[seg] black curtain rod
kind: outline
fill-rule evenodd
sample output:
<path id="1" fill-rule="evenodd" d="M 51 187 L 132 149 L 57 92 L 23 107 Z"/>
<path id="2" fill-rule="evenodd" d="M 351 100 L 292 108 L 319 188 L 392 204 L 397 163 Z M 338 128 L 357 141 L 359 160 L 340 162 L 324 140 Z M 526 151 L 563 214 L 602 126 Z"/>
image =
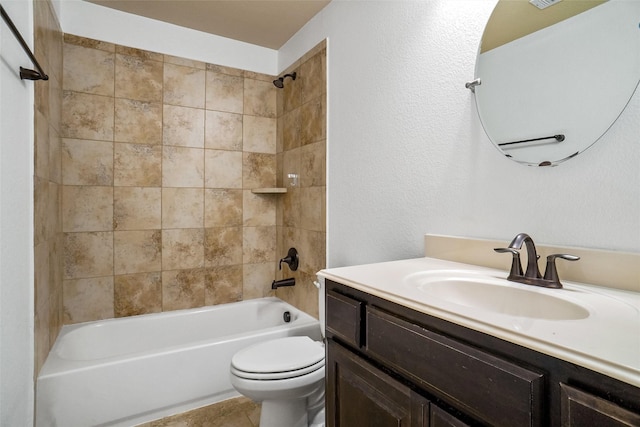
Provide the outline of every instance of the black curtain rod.
<path id="1" fill-rule="evenodd" d="M 25 52 L 29 57 L 31 61 L 35 66 L 37 70 L 28 69 L 20 67 L 20 79 L 37 80 L 48 80 L 49 78 L 43 70 L 28 46 L 19 32 L 6 12 L 2 5 L 0 5 L 0 12 L 3 19 L 11 30 Z"/>

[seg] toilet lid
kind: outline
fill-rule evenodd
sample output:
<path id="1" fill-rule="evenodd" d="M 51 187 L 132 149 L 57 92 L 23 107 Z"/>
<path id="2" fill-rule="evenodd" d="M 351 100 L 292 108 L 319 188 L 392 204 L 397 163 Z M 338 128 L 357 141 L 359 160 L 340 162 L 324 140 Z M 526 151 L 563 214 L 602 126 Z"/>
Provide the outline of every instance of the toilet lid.
<path id="1" fill-rule="evenodd" d="M 276 339 L 256 344 L 239 351 L 232 358 L 231 365 L 234 370 L 250 373 L 264 374 L 297 371 L 315 365 L 324 365 L 325 351 L 321 342 L 314 341 L 306 336 L 296 336 Z"/>

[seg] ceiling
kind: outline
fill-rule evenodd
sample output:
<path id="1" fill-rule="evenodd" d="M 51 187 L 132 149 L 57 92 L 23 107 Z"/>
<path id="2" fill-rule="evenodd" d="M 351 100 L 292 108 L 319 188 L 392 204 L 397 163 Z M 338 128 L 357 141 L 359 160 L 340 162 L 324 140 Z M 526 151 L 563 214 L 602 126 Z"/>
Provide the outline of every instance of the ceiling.
<path id="1" fill-rule="evenodd" d="M 141 16 L 260 46 L 277 50 L 324 7 L 328 4 L 331 0 L 86 0 L 93 3 Z"/>

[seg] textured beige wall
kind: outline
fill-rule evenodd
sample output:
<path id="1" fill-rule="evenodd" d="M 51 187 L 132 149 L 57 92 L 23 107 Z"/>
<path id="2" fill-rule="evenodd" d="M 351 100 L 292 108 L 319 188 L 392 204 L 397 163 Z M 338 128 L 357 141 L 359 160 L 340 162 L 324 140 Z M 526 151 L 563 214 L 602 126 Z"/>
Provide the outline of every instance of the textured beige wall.
<path id="1" fill-rule="evenodd" d="M 280 197 L 278 212 L 278 258 L 286 256 L 288 248 L 294 247 L 299 251 L 300 265 L 296 272 L 291 272 L 285 264 L 277 278 L 296 277 L 296 286 L 287 288 L 280 288 L 276 293 L 278 297 L 317 317 L 318 313 L 318 291 L 313 284 L 315 273 L 326 266 L 326 60 L 326 43 L 322 42 L 293 64 L 286 72 L 297 72 L 296 81 L 286 78 L 284 88 L 278 92 L 278 184 L 287 187 L 287 193 Z M 298 174 L 298 186 L 290 187 L 288 174 Z"/>
<path id="2" fill-rule="evenodd" d="M 48 81 L 33 81 L 35 92 L 34 125 L 35 129 L 34 200 L 34 237 L 35 343 L 35 373 L 38 373 L 60 329 L 62 321 L 62 271 L 61 267 L 62 239 L 61 202 L 62 192 L 60 126 L 62 91 L 62 33 L 50 0 L 34 1 L 34 54 L 49 77 Z"/>

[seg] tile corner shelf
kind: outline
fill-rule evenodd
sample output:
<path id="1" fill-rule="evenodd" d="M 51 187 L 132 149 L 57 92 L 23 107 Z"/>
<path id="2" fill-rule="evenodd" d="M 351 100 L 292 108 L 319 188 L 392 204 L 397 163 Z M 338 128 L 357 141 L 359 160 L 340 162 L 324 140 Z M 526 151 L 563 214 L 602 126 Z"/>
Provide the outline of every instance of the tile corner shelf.
<path id="1" fill-rule="evenodd" d="M 256 188 L 251 190 L 252 193 L 257 194 L 282 194 L 287 192 L 287 188 L 275 187 L 271 187 L 269 188 Z"/>

